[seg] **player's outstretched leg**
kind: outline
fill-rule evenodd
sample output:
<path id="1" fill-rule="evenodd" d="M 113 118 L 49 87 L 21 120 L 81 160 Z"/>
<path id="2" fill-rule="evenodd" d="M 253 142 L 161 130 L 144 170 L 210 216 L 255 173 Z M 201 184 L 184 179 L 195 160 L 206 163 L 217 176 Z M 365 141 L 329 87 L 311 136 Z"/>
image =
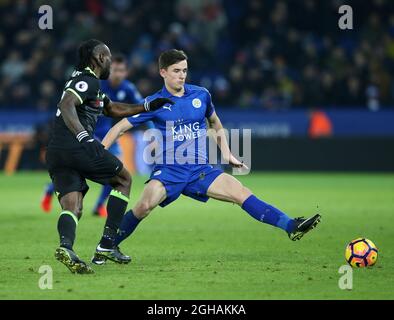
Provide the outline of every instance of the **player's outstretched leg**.
<path id="1" fill-rule="evenodd" d="M 294 229 L 290 232 L 288 234 L 289 238 L 294 241 L 301 239 L 304 234 L 313 229 L 314 229 L 321 220 L 321 214 L 317 214 L 309 218 L 300 217 L 294 219 L 295 225 Z"/>
<path id="2" fill-rule="evenodd" d="M 44 212 L 48 213 L 51 211 L 52 203 L 52 199 L 54 192 L 54 187 L 53 183 L 48 183 L 45 189 L 44 195 L 43 195 L 40 203 L 41 207 L 41 208 Z"/>
<path id="3" fill-rule="evenodd" d="M 306 219 L 302 217 L 293 219 L 278 209 L 270 205 L 259 199 L 252 194 L 244 200 L 241 205 L 242 209 L 249 213 L 255 219 L 260 221 L 277 227 L 282 229 L 287 232 L 290 239 L 294 241 L 299 240 L 308 232 L 314 228 L 321 221 L 321 217 L 318 213 L 312 217 Z"/>
<path id="4" fill-rule="evenodd" d="M 112 187 L 109 185 L 106 185 L 102 186 L 101 192 L 94 207 L 93 214 L 93 215 L 102 217 L 106 218 L 107 216 L 107 210 L 105 204 L 105 203 L 110 194 L 112 190 Z"/>
<path id="5" fill-rule="evenodd" d="M 316 227 L 316 226 L 321 220 L 321 216 L 318 214 L 308 219 L 300 218 L 293 219 L 278 209 L 256 197 L 250 190 L 246 188 L 236 179 L 233 176 L 223 173 L 215 179 L 208 189 L 207 194 L 210 197 L 220 200 L 236 203 L 251 216 L 255 219 L 261 222 L 266 223 L 284 230 L 288 235 L 291 240 L 300 240 L 304 234 Z"/>
<path id="6" fill-rule="evenodd" d="M 103 235 L 97 247 L 94 255 L 91 261 L 97 264 L 103 264 L 107 259 L 117 263 L 124 264 L 128 263 L 132 260 L 130 257 L 121 253 L 119 249 L 115 244 L 115 239 L 129 201 L 128 195 L 129 196 L 131 184 L 131 179 L 130 175 L 124 167 L 120 172 L 111 182 L 112 187 L 114 188 L 111 192 L 107 204 L 107 211 L 108 215 L 104 229 Z"/>
<path id="7" fill-rule="evenodd" d="M 75 239 L 77 225 L 82 213 L 82 193 L 78 192 L 71 192 L 60 198 L 60 203 L 63 209 L 58 220 L 58 229 L 60 240 L 60 245 L 55 252 L 55 258 L 62 263 L 73 273 L 85 274 L 94 273 L 90 266 L 80 259 L 73 250 L 73 246 Z"/>

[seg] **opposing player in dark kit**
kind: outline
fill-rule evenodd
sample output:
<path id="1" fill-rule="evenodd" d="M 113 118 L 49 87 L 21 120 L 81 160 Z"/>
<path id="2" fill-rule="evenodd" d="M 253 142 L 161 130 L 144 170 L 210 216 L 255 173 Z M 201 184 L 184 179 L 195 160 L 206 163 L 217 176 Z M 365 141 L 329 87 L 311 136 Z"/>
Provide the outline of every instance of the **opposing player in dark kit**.
<path id="1" fill-rule="evenodd" d="M 92 39 L 83 43 L 78 50 L 79 59 L 78 64 L 70 79 L 66 82 L 56 115 L 46 156 L 49 174 L 54 184 L 55 190 L 62 209 L 58 222 L 58 230 L 60 238 L 60 246 L 56 249 L 55 258 L 64 264 L 74 273 L 93 273 L 92 268 L 79 258 L 73 250 L 73 246 L 78 222 L 81 217 L 83 198 L 88 190 L 86 179 L 105 185 L 110 184 L 113 189 L 108 199 L 107 208 L 108 215 L 102 237 L 96 249 L 96 255 L 120 263 L 128 263 L 131 258 L 122 254 L 114 243 L 117 232 L 128 203 L 131 184 L 131 177 L 119 159 L 106 150 L 101 143 L 93 138 L 97 117 L 101 114 L 111 117 L 126 117 L 149 111 L 154 111 L 166 104 L 171 105 L 172 101 L 166 98 L 160 98 L 139 104 L 113 103 L 100 89 L 100 79 L 107 79 L 110 73 L 111 59 L 111 52 L 105 44 L 97 40 Z"/>

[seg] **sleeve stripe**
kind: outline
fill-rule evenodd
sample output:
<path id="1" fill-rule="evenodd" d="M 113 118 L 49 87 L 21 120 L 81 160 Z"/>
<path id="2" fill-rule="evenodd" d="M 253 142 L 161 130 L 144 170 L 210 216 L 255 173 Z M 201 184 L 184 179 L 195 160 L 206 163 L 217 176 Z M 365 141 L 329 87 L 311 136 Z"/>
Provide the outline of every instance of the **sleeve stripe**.
<path id="1" fill-rule="evenodd" d="M 78 100 L 79 98 L 81 105 L 83 102 L 83 101 L 79 94 L 74 90 L 72 88 L 68 88 L 64 91 L 69 91 L 73 93 L 73 94 L 77 96 Z"/>
<path id="2" fill-rule="evenodd" d="M 90 136 L 86 133 L 78 137 L 77 138 L 77 139 L 80 143 L 82 139 L 86 137 L 88 137 Z"/>
<path id="3" fill-rule="evenodd" d="M 89 135 L 85 129 L 84 131 L 82 131 L 79 133 L 78 133 L 76 137 L 79 142 L 81 142 L 82 139 L 89 136 Z"/>

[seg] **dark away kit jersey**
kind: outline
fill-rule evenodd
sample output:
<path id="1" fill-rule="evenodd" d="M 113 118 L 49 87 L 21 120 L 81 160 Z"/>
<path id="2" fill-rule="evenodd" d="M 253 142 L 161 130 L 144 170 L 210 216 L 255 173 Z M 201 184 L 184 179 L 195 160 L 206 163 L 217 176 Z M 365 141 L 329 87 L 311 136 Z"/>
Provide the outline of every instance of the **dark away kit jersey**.
<path id="1" fill-rule="evenodd" d="M 70 92 L 77 97 L 81 104 L 76 107 L 76 111 L 80 122 L 85 129 L 92 137 L 96 126 L 98 116 L 102 114 L 105 104 L 109 102 L 109 100 L 101 90 L 99 80 L 92 70 L 88 67 L 81 71 L 74 71 L 70 78 L 66 83 L 64 88 L 62 98 L 66 92 Z M 79 147 L 79 143 L 74 134 L 67 127 L 63 119 L 60 109 L 58 108 L 55 121 L 52 131 L 49 147 L 66 148 L 70 148 Z"/>

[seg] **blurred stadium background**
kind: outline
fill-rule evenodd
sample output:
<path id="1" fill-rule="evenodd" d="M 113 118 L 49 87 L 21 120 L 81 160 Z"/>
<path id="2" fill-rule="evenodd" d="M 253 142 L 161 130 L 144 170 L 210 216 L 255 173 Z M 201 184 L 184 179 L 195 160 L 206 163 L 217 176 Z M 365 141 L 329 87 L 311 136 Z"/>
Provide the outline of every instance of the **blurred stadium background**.
<path id="1" fill-rule="evenodd" d="M 56 106 L 64 83 L 72 71 L 79 42 L 89 38 L 96 38 L 106 42 L 114 53 L 122 53 L 127 56 L 130 67 L 129 78 L 144 96 L 153 93 L 162 86 L 157 70 L 157 58 L 161 51 L 173 47 L 185 50 L 189 56 L 190 73 L 188 81 L 207 87 L 211 92 L 219 114 L 227 128 L 252 128 L 252 170 L 325 170 L 394 171 L 394 3 L 388 0 L 346 1 L 353 8 L 354 30 L 339 30 L 338 25 L 340 0 L 317 1 L 311 0 L 284 1 L 264 0 L 239 1 L 235 0 L 56 0 L 50 1 L 0 0 L 0 168 L 10 174 L 17 170 L 34 170 L 45 169 L 44 156 L 48 127 L 55 114 Z M 141 134 L 133 133 L 124 138 L 126 164 L 133 173 L 138 172 L 138 147 L 141 141 Z M 38 26 L 38 7 L 48 3 L 53 9 L 53 30 L 41 30 Z"/>
<path id="2" fill-rule="evenodd" d="M 0 0 L 0 196 L 2 200 L 0 233 L 6 241 L 0 241 L 0 299 L 293 299 L 393 299 L 394 250 L 392 232 L 394 175 L 385 173 L 394 170 L 394 3 L 390 0 L 288 0 L 42 0 Z M 161 88 L 156 60 L 162 50 L 175 47 L 187 51 L 190 67 L 189 82 L 205 86 L 211 91 L 218 114 L 227 128 L 252 129 L 252 174 L 237 177 L 257 195 L 293 216 L 310 215 L 317 210 L 323 214 L 323 222 L 315 232 L 298 243 L 291 243 L 280 230 L 263 226 L 229 204 L 213 201 L 207 205 L 182 197 L 169 207 L 156 212 L 121 248 L 135 259 L 129 269 L 108 263 L 92 277 L 71 277 L 67 269 L 54 261 L 53 251 L 57 243 L 56 222 L 60 208 L 57 202 L 51 215 L 40 214 L 39 202 L 44 186 L 49 180 L 44 161 L 49 126 L 54 116 L 64 83 L 73 70 L 78 44 L 87 38 L 97 38 L 107 43 L 113 52 L 126 54 L 130 67 L 129 78 L 145 96 Z M 354 290 L 340 290 L 338 268 L 345 263 L 344 252 L 347 243 L 360 236 L 371 238 L 379 248 L 379 262 L 373 269 L 354 270 Z M 103 220 L 91 215 L 95 198 L 99 193 L 99 185 L 92 183 L 84 202 L 84 221 L 78 228 L 77 249 L 82 259 L 90 259 L 103 226 Z M 133 174 L 131 205 L 137 201 L 144 185 L 146 169 L 141 165 L 141 132 L 134 131 L 121 138 L 126 165 Z M 54 290 L 42 290 L 37 286 L 42 264 L 54 267 Z M 353 8 L 354 30 L 340 30 L 338 8 L 345 3 Z M 53 30 L 40 30 L 38 8 L 46 3 L 53 7 Z M 365 171 L 369 174 L 347 173 L 332 174 L 331 171 Z M 280 171 L 320 171 L 311 173 Z"/>

